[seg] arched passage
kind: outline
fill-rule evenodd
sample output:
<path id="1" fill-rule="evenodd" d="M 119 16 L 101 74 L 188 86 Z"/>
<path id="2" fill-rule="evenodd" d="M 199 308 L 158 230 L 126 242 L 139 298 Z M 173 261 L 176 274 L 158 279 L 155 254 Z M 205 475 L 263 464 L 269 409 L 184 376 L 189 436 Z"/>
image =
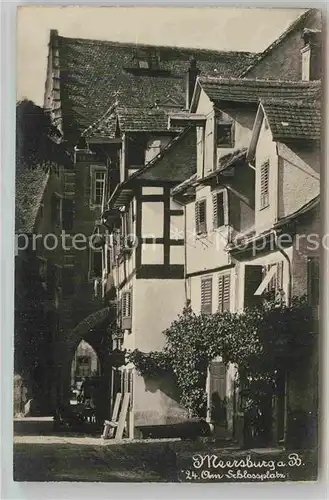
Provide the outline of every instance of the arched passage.
<path id="1" fill-rule="evenodd" d="M 100 393 L 98 409 L 98 416 L 100 420 L 108 417 L 110 409 L 111 365 L 112 338 L 110 325 L 114 320 L 113 313 L 109 306 L 90 315 L 77 325 L 61 343 L 57 356 L 57 397 L 56 406 L 65 406 L 69 404 L 70 397 L 71 377 L 71 367 L 75 352 L 81 340 L 85 340 L 93 349 L 97 355 L 100 367 L 100 384 L 99 391 Z"/>

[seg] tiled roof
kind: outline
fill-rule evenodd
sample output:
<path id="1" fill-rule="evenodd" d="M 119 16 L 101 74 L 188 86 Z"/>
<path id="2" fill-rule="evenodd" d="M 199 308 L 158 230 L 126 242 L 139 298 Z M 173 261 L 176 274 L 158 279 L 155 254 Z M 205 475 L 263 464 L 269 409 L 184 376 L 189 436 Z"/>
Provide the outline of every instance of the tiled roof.
<path id="1" fill-rule="evenodd" d="M 183 132 L 182 134 L 172 140 L 166 148 L 152 161 L 141 170 L 136 176 L 138 179 L 157 180 L 176 182 L 181 182 L 192 175 L 196 172 L 196 131 L 194 127 L 191 127 Z"/>
<path id="2" fill-rule="evenodd" d="M 247 148 L 245 147 L 243 148 L 234 150 L 234 151 L 227 154 L 219 158 L 218 163 L 218 167 L 212 172 L 203 178 L 198 182 L 202 183 L 216 176 L 220 173 L 231 167 L 238 165 L 245 162 L 247 152 Z"/>
<path id="3" fill-rule="evenodd" d="M 294 99 L 296 100 L 301 99 L 308 100 L 311 102 L 318 98 L 321 90 L 321 85 L 319 81 L 293 81 L 249 79 L 244 78 L 240 79 L 232 78 L 217 78 L 208 76 L 198 78 L 203 89 L 210 99 L 216 104 L 223 102 L 256 103 L 261 99 Z"/>
<path id="4" fill-rule="evenodd" d="M 300 208 L 293 213 L 283 218 L 279 219 L 277 223 L 274 226 L 274 228 L 279 228 L 285 225 L 291 223 L 289 222 L 294 221 L 305 214 L 309 213 L 312 210 L 320 206 L 320 195 L 318 195 L 312 199 L 305 204 Z"/>
<path id="5" fill-rule="evenodd" d="M 308 9 L 303 13 L 299 16 L 298 16 L 296 20 L 292 22 L 284 32 L 272 43 L 261 53 L 257 55 L 249 66 L 242 72 L 240 76 L 244 77 L 262 61 L 267 57 L 288 38 L 288 36 L 303 27 L 304 23 L 312 16 L 316 13 L 317 9 Z"/>
<path id="6" fill-rule="evenodd" d="M 194 188 L 197 182 L 197 172 L 190 177 L 185 180 L 178 185 L 174 187 L 171 191 L 171 193 L 173 196 L 185 191 L 190 188 Z"/>
<path id="7" fill-rule="evenodd" d="M 60 90 L 64 132 L 82 131 L 90 126 L 103 115 L 116 100 L 120 106 L 153 108 L 156 103 L 166 105 L 168 100 L 177 102 L 179 106 L 183 107 L 185 103 L 185 76 L 191 57 L 196 57 L 197 65 L 202 73 L 218 74 L 225 76 L 238 76 L 245 67 L 249 66 L 255 55 L 242 52 L 220 52 L 208 50 L 130 44 L 86 39 L 66 38 L 58 36 L 59 61 L 60 73 Z M 159 61 L 161 71 L 150 73 L 128 69 L 136 64 L 136 56 L 143 58 L 152 58 L 156 57 Z"/>
<path id="8" fill-rule="evenodd" d="M 168 114 L 166 110 L 137 108 L 119 108 L 117 111 L 118 120 L 120 129 L 122 132 L 135 131 L 158 132 L 168 131 Z"/>
<path id="9" fill-rule="evenodd" d="M 37 216 L 46 186 L 50 175 L 43 169 L 39 167 L 32 169 L 27 167 L 19 170 L 16 174 L 15 207 L 16 205 L 15 222 L 15 230 L 17 234 L 24 233 L 29 234 L 33 233 Z"/>
<path id="10" fill-rule="evenodd" d="M 314 103 L 277 101 L 274 100 L 270 101 L 263 101 L 262 104 L 265 111 L 274 140 L 304 139 L 317 140 L 321 138 L 321 112 L 320 105 Z"/>

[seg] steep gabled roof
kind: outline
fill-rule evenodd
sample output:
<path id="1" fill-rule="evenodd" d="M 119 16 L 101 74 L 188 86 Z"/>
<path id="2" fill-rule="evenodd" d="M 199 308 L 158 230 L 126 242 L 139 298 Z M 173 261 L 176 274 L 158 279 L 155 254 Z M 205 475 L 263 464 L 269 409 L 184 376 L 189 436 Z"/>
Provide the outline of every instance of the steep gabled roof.
<path id="1" fill-rule="evenodd" d="M 318 81 L 293 81 L 252 79 L 218 78 L 206 76 L 198 78 L 198 85 L 202 88 L 209 98 L 216 106 L 223 102 L 248 103 L 257 104 L 260 99 L 281 99 L 285 100 L 289 99 L 300 100 L 298 99 L 308 100 L 312 102 L 317 99 L 321 90 L 321 83 Z M 197 99 L 198 95 L 196 91 L 193 99 Z"/>
<path id="2" fill-rule="evenodd" d="M 287 102 L 273 100 L 271 101 L 263 101 L 262 105 L 270 127 L 274 140 L 319 140 L 321 136 L 321 113 L 320 104 L 315 103 L 295 102 L 297 101 Z"/>
<path id="3" fill-rule="evenodd" d="M 238 76 L 241 72 L 254 59 L 254 54 L 241 52 L 222 52 L 209 50 L 143 45 L 128 43 L 60 37 L 54 30 L 51 35 L 50 50 L 56 51 L 56 63 L 59 68 L 59 78 L 53 83 L 60 86 L 60 103 L 64 134 L 81 132 L 93 124 L 116 102 L 119 106 L 152 108 L 156 105 L 166 107 L 174 105 L 185 107 L 185 78 L 190 59 L 194 56 L 202 73 L 218 74 L 226 76 Z M 155 62 L 156 66 L 154 70 L 138 69 L 136 65 L 138 59 L 146 59 Z"/>
<path id="4" fill-rule="evenodd" d="M 260 101 L 254 123 L 252 134 L 247 153 L 247 158 L 249 161 L 254 158 L 258 140 L 264 118 L 266 117 L 274 141 L 282 142 L 319 140 L 321 137 L 321 105 L 319 101 L 309 103 L 301 100 L 297 101 L 284 101 L 275 99 L 273 100 L 264 100 Z"/>
<path id="5" fill-rule="evenodd" d="M 25 167 L 16 172 L 15 207 L 16 207 L 15 218 L 15 230 L 17 234 L 29 234 L 33 233 L 39 209 L 50 174 L 40 167 L 32 168 Z"/>
<path id="6" fill-rule="evenodd" d="M 241 78 L 246 76 L 252 70 L 257 67 L 258 64 L 266 58 L 272 55 L 275 49 L 279 47 L 290 35 L 299 29 L 302 29 L 306 21 L 317 12 L 317 9 L 308 9 L 294 20 L 283 33 L 273 42 L 261 53 L 256 56 L 249 66 L 242 71 L 240 75 Z"/>

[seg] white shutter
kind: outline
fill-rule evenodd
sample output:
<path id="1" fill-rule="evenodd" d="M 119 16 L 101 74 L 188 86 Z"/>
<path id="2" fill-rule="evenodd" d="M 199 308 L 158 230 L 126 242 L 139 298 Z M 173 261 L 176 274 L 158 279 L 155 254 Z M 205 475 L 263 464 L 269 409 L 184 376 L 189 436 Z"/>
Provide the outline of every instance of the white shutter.
<path id="1" fill-rule="evenodd" d="M 218 282 L 218 312 L 229 311 L 230 309 L 230 287 L 231 283 L 230 274 L 225 274 L 227 275 L 219 275 Z"/>
<path id="2" fill-rule="evenodd" d="M 207 277 L 209 278 L 202 278 L 201 281 L 201 313 L 211 314 L 212 312 L 212 277 Z"/>

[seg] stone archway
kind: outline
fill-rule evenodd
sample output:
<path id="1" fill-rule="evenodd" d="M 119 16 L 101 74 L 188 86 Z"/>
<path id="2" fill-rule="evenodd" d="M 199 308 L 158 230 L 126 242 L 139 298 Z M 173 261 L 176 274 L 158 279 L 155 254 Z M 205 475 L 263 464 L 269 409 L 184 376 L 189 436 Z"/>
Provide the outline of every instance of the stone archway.
<path id="1" fill-rule="evenodd" d="M 70 387 L 71 379 L 71 364 L 76 350 L 81 340 L 85 340 L 95 351 L 100 362 L 102 391 L 102 403 L 100 413 L 100 418 L 108 418 L 110 410 L 111 361 L 110 356 L 112 348 L 112 340 L 109 331 L 109 325 L 114 321 L 113 312 L 109 306 L 91 314 L 78 324 L 61 343 L 57 357 L 58 362 L 57 367 L 57 399 L 56 406 L 65 406 L 69 404 Z"/>

